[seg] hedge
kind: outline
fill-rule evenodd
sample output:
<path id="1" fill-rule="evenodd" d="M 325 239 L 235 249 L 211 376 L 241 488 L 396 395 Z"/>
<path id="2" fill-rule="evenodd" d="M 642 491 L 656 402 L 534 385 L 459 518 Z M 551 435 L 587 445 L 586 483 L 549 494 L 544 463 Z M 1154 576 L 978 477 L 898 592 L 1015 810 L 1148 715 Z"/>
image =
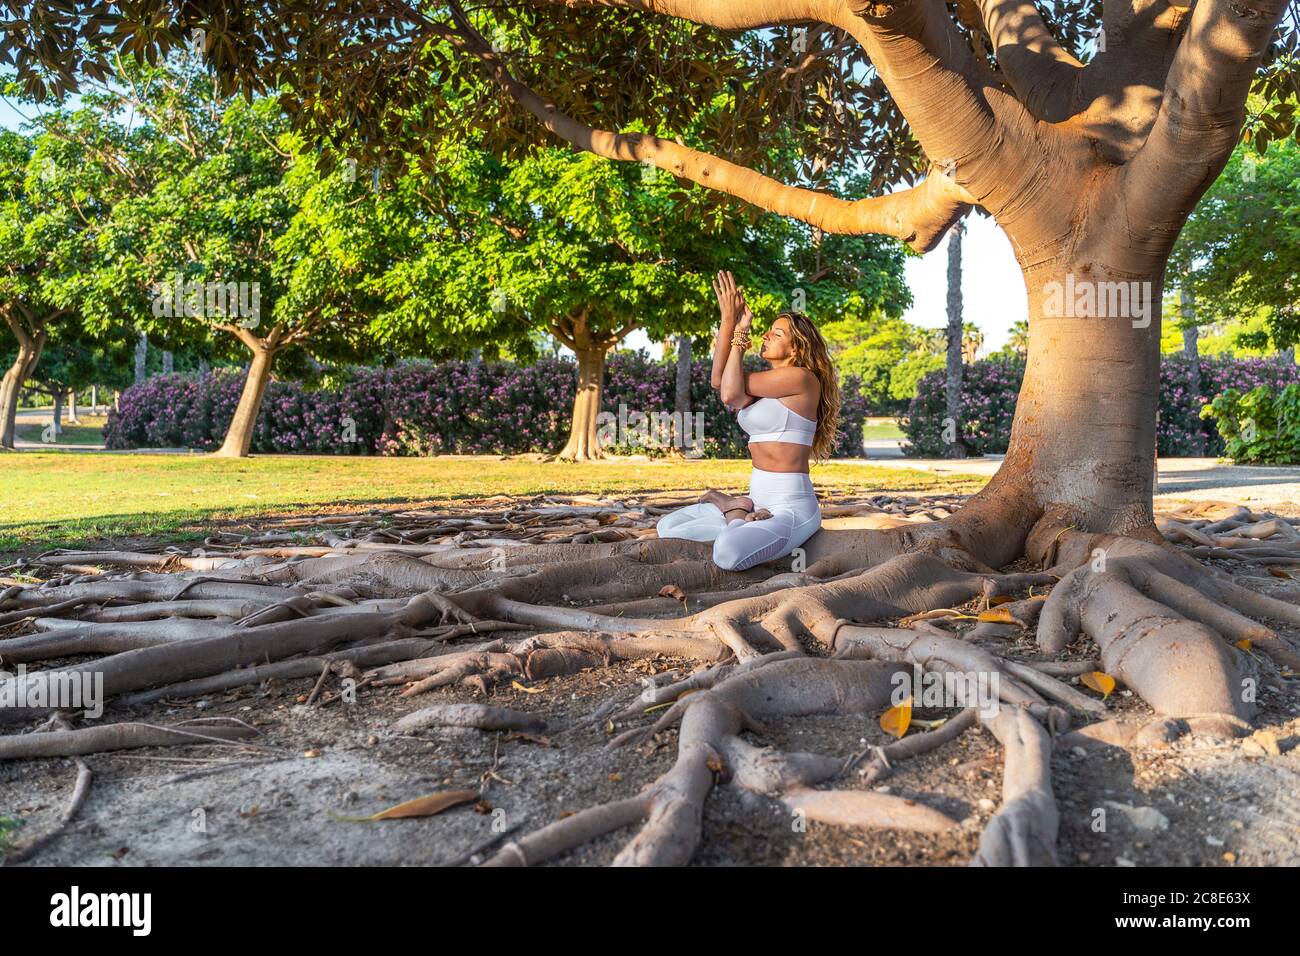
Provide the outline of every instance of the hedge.
<path id="1" fill-rule="evenodd" d="M 561 359 L 545 359 L 531 365 L 464 362 L 403 362 L 391 367 L 351 368 L 337 388 L 311 389 L 293 380 L 269 384 L 253 435 L 253 452 L 418 456 L 442 454 L 512 454 L 559 451 L 567 436 L 576 383 L 575 363 Z M 237 406 L 244 376 L 236 371 L 218 370 L 202 375 L 159 375 L 123 391 L 118 409 L 110 412 L 103 434 L 109 449 L 180 447 L 209 450 L 219 447 Z M 608 360 L 603 406 L 616 420 L 623 405 L 625 422 L 634 413 L 672 413 L 675 396 L 675 367 L 635 353 L 617 353 Z M 699 361 L 692 368 L 691 408 L 703 415 L 703 457 L 745 457 L 744 433 L 708 384 L 712 361 Z M 844 382 L 845 402 L 835 457 L 860 457 L 863 453 L 862 437 L 867 411 L 853 378 Z M 617 450 L 660 453 L 662 449 L 624 446 Z"/>
<path id="2" fill-rule="evenodd" d="M 1176 353 L 1161 357 L 1157 442 L 1159 454 L 1167 456 L 1224 455 L 1225 443 L 1211 421 L 1201 420 L 1201 407 L 1229 389 L 1246 392 L 1261 386 L 1279 390 L 1300 380 L 1300 368 L 1271 359 L 1201 357 L 1199 401 L 1191 388 L 1191 360 Z M 978 361 L 965 367 L 960 428 L 969 448 L 976 454 L 1003 453 L 1007 450 L 1017 394 L 1024 374 L 1023 360 L 998 358 Z M 944 457 L 944 420 L 946 416 L 945 374 L 942 370 L 923 377 L 902 426 L 908 441 L 904 454 L 923 457 Z"/>

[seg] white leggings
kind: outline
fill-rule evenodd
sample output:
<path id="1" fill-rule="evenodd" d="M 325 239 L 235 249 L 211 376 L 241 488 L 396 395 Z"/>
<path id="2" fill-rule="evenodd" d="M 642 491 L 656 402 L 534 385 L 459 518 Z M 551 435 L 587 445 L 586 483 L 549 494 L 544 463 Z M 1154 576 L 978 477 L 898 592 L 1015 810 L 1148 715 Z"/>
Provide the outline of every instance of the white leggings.
<path id="1" fill-rule="evenodd" d="M 820 528 L 821 520 L 819 505 L 808 473 L 768 473 L 755 468 L 752 472 L 749 495 L 756 509 L 767 509 L 773 516 L 769 519 L 750 521 L 738 518 L 728 522 L 719 508 L 710 502 L 697 503 L 667 514 L 657 524 L 657 531 L 660 538 L 678 538 L 713 543 L 713 561 L 723 570 L 742 570 L 789 554 L 801 545 Z"/>

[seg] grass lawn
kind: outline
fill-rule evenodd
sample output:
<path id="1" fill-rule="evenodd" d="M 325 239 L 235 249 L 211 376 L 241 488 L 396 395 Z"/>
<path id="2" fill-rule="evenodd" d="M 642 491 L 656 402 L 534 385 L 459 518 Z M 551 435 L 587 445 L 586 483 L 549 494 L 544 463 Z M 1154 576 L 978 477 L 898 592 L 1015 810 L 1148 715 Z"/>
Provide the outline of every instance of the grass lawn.
<path id="1" fill-rule="evenodd" d="M 894 419 L 876 419 L 868 421 L 864 428 L 864 440 L 903 439 L 905 435 Z"/>
<path id="2" fill-rule="evenodd" d="M 107 416 L 80 415 L 78 424 L 63 423 L 62 430 L 54 445 L 98 445 L 104 442 L 102 430 Z M 21 423 L 16 425 L 16 435 L 19 439 L 32 442 L 42 442 L 44 429 L 50 424 L 48 417 L 40 423 Z"/>
<path id="3" fill-rule="evenodd" d="M 742 489 L 747 483 L 749 461 L 624 461 L 571 464 L 488 457 L 382 458 L 319 456 L 262 456 L 239 461 L 198 455 L 151 455 L 48 452 L 0 453 L 0 552 L 20 549 L 77 546 L 98 539 L 146 535 L 166 535 L 185 540 L 204 537 L 213 522 L 327 509 L 342 510 L 435 503 L 500 495 L 637 493 L 675 490 Z M 839 463 L 814 466 L 813 478 L 820 491 L 868 491 L 966 492 L 975 490 L 987 480 L 979 476 L 937 475 L 913 470 Z"/>

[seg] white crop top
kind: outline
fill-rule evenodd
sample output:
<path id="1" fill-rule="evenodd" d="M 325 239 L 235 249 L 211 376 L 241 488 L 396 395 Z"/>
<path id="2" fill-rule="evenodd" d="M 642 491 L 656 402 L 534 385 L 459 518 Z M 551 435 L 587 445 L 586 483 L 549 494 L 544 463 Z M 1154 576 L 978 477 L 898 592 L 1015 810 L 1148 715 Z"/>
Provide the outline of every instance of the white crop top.
<path id="1" fill-rule="evenodd" d="M 793 411 L 778 399 L 764 396 L 737 412 L 737 420 L 741 427 L 749 436 L 749 443 L 784 442 L 808 446 L 813 444 L 817 423 Z"/>

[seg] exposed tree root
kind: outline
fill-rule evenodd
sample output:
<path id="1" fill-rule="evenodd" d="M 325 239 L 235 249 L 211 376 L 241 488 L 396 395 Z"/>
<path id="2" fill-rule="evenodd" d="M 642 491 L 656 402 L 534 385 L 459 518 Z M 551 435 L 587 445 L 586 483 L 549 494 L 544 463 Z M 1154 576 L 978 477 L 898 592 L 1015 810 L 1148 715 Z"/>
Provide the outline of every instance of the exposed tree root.
<path id="1" fill-rule="evenodd" d="M 1049 777 L 1052 746 L 1164 746 L 1189 732 L 1231 736 L 1248 732 L 1255 686 L 1270 665 L 1300 669 L 1300 648 L 1284 630 L 1300 627 L 1300 608 L 1234 582 L 1192 555 L 1263 566 L 1300 561 L 1300 521 L 1223 505 L 1178 511 L 1126 536 L 1085 533 L 1025 495 L 992 485 L 970 501 L 873 498 L 827 508 L 827 525 L 800 556 L 738 574 L 716 568 L 705 545 L 652 538 L 654 519 L 677 502 L 503 502 L 468 513 L 406 512 L 381 529 L 358 515 L 318 520 L 316 531 L 214 536 L 198 552 L 51 552 L 36 564 L 50 580 L 0 588 L 0 661 L 7 665 L 56 661 L 63 666 L 0 677 L 0 701 L 21 700 L 34 683 L 80 674 L 101 675 L 109 702 L 136 707 L 284 678 L 316 678 L 319 691 L 331 673 L 412 696 L 455 685 L 487 694 L 500 682 L 536 681 L 648 658 L 670 659 L 676 671 L 648 679 L 631 702 L 621 692 L 584 721 L 551 732 L 574 733 L 614 720 L 613 748 L 679 728 L 676 764 L 640 794 L 577 813 L 505 844 L 490 863 L 541 863 L 618 828 L 638 828 L 615 859 L 620 864 L 686 863 L 699 845 L 705 803 L 715 787 L 729 784 L 770 799 L 799 821 L 939 833 L 957 822 L 933 807 L 868 790 L 902 762 L 950 744 L 979 722 L 1004 750 L 1003 801 L 981 838 L 976 865 L 1037 865 L 1055 862 L 1057 815 Z M 755 743 L 767 721 L 830 715 L 881 715 L 900 686 L 924 678 L 977 679 L 993 690 L 991 700 L 945 699 L 946 722 L 852 754 L 783 753 Z M 216 730 L 120 723 L 90 729 L 1 735 L 0 758 L 41 757 L 189 741 Z M 417 710 L 392 725 L 398 734 L 428 728 L 541 731 L 541 718 L 483 704 L 452 703 Z M 1116 710 L 1069 681 L 1099 669 L 1124 684 L 1154 710 L 1154 716 Z M 51 710 L 0 704 L 0 724 L 33 720 Z M 1042 659 L 1028 660 L 1010 639 L 1034 631 Z M 1023 553 L 1045 572 L 997 573 Z M 820 789 L 854 771 L 854 789 Z M 509 628 L 519 637 L 485 637 Z"/>
<path id="2" fill-rule="evenodd" d="M 123 723 L 78 729 L 57 730 L 38 733 L 0 737 L 0 759 L 16 759 L 38 757 L 77 756 L 111 751 L 155 746 L 227 743 L 256 736 L 258 731 L 243 722 L 223 723 L 196 721 L 171 727 L 162 727 L 141 723 Z"/>

